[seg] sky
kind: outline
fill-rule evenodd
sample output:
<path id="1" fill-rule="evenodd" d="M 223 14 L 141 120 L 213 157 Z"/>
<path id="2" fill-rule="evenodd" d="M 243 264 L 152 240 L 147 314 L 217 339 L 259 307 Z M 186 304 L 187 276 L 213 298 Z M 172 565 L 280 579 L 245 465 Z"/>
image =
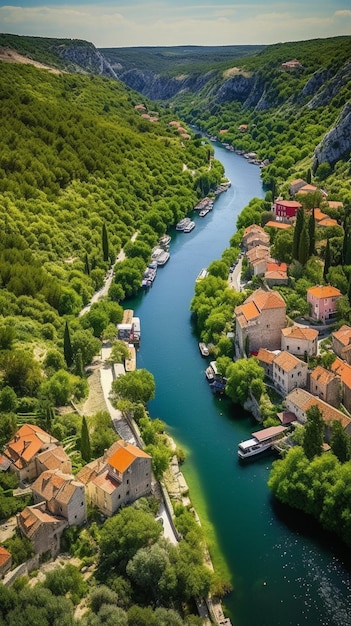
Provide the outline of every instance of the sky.
<path id="1" fill-rule="evenodd" d="M 226 45 L 269 44 L 351 34 L 351 0 L 295 0 L 291 1 L 257 0 L 243 0 L 236 2 L 228 0 L 20 0 L 0 1 L 0 32 L 22 35 L 84 39 L 100 47 L 199 45 Z"/>

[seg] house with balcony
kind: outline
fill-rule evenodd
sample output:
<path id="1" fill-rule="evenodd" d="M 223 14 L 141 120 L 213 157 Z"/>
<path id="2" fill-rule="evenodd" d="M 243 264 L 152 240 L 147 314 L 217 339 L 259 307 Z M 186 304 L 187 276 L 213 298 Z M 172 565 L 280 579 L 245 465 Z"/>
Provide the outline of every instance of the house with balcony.
<path id="1" fill-rule="evenodd" d="M 340 402 L 341 381 L 339 376 L 321 366 L 317 366 L 310 374 L 309 385 L 309 389 L 310 393 L 318 397 L 327 403 L 337 408 L 339 406 Z"/>
<path id="2" fill-rule="evenodd" d="M 257 354 L 261 346 L 270 350 L 275 350 L 280 349 L 281 337 L 281 329 L 286 326 L 286 305 L 284 300 L 278 292 L 258 289 L 249 296 L 242 305 L 235 308 L 235 345 L 237 354 L 253 353 Z"/>
<path id="3" fill-rule="evenodd" d="M 65 474 L 58 470 L 49 470 L 40 474 L 40 475 L 31 486 L 32 490 L 33 498 L 35 504 L 45 502 L 47 511 L 53 515 L 62 517 L 66 519 L 69 526 L 74 525 L 82 525 L 86 520 L 86 509 L 85 486 L 72 475 Z"/>
<path id="4" fill-rule="evenodd" d="M 295 356 L 284 351 L 283 351 L 276 355 L 273 361 L 273 382 L 278 391 L 284 396 L 296 387 L 305 388 L 307 383 L 307 379 L 308 367 L 306 363 Z"/>
<path id="5" fill-rule="evenodd" d="M 151 456 L 139 448 L 120 439 L 100 458 L 88 464 L 75 477 L 85 485 L 87 499 L 92 505 L 97 507 L 104 515 L 111 516 L 121 507 L 131 503 L 143 496 L 148 495 L 151 491 L 152 471 Z"/>
<path id="6" fill-rule="evenodd" d="M 325 425 L 325 429 L 326 440 L 330 441 L 330 429 L 332 422 L 336 420 L 340 422 L 343 428 L 347 434 L 351 435 L 351 419 L 345 414 L 319 398 L 313 395 L 304 389 L 296 388 L 291 391 L 285 398 L 285 404 L 286 410 L 294 414 L 296 418 L 301 424 L 305 424 L 307 420 L 307 410 L 313 406 L 317 406 L 321 412 Z"/>
<path id="7" fill-rule="evenodd" d="M 341 292 L 335 287 L 327 285 L 310 287 L 307 291 L 307 301 L 310 305 L 310 317 L 314 320 L 324 322 L 332 321 L 336 317 L 337 309 L 337 302 L 342 296 Z"/>
<path id="8" fill-rule="evenodd" d="M 292 354 L 299 357 L 304 358 L 305 355 L 310 356 L 316 356 L 318 347 L 318 330 L 294 325 L 281 330 L 281 350 L 287 351 Z"/>
<path id="9" fill-rule="evenodd" d="M 32 424 L 24 424 L 16 433 L 6 446 L 3 454 L 10 462 L 10 469 L 15 472 L 20 481 L 32 481 L 40 474 L 40 467 L 37 463 L 37 458 L 39 454 L 56 449 L 59 443 L 58 440 L 37 426 Z"/>

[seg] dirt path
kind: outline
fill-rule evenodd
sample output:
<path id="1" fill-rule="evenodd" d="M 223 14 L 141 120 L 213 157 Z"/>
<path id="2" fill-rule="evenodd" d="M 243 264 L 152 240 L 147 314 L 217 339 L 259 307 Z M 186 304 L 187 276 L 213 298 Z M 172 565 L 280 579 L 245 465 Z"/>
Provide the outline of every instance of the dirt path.
<path id="1" fill-rule="evenodd" d="M 10 48 L 0 47 L 0 60 L 5 62 L 16 63 L 29 64 L 34 66 L 40 69 L 44 69 L 52 73 L 57 74 L 61 74 L 65 72 L 41 63 L 29 58 L 19 54 L 18 52 Z"/>

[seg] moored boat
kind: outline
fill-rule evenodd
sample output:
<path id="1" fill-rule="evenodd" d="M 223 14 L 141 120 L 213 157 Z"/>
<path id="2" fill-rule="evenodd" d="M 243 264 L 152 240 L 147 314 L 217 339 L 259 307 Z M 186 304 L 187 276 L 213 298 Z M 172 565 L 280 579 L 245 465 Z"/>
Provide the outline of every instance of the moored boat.
<path id="1" fill-rule="evenodd" d="M 164 234 L 159 240 L 159 246 L 163 248 L 167 248 L 171 240 L 171 236 L 167 234 Z"/>
<path id="2" fill-rule="evenodd" d="M 189 217 L 186 217 L 182 219 L 176 224 L 176 230 L 181 231 L 185 229 L 185 228 L 191 221 Z"/>
<path id="3" fill-rule="evenodd" d="M 206 208 L 208 209 L 203 209 L 199 212 L 199 216 L 202 217 L 204 217 L 209 213 L 210 209 Z"/>
<path id="4" fill-rule="evenodd" d="M 195 227 L 195 225 L 196 225 L 194 221 L 190 221 L 185 227 L 183 230 L 184 233 L 188 233 L 192 231 Z"/>
<path id="5" fill-rule="evenodd" d="M 207 346 L 204 342 L 199 342 L 199 349 L 201 353 L 201 355 L 205 357 L 209 356 L 209 350 Z"/>
<path id="6" fill-rule="evenodd" d="M 281 438 L 286 430 L 287 430 L 285 426 L 275 426 L 252 433 L 252 438 L 249 439 L 238 444 L 238 455 L 239 459 L 243 460 L 247 458 L 253 457 L 271 449 L 274 443 Z"/>

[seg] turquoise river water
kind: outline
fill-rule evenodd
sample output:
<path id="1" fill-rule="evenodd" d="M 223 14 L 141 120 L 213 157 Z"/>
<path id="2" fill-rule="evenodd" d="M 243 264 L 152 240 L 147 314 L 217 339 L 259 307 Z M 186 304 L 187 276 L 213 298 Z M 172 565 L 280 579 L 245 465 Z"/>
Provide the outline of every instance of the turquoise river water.
<path id="1" fill-rule="evenodd" d="M 206 361 L 201 357 L 189 310 L 196 278 L 201 269 L 220 257 L 235 230 L 236 218 L 252 197 L 264 197 L 259 168 L 215 143 L 215 157 L 222 162 L 233 186 L 216 200 L 214 210 L 204 218 L 194 217 L 197 227 L 189 234 L 172 230 L 171 257 L 168 263 L 159 270 L 152 289 L 128 303 L 141 319 L 142 339 L 138 357 L 138 367 L 147 369 L 154 374 L 156 385 L 156 396 L 149 406 L 150 415 L 166 422 L 168 431 L 188 454 L 183 469 L 190 486 L 192 499 L 196 502 L 194 489 L 201 491 L 201 501 L 205 503 L 207 517 L 215 529 L 218 543 L 231 573 L 234 590 L 224 601 L 234 626 L 301 626 L 346 626 L 351 625 L 351 561 L 349 551 L 319 530 L 316 525 L 299 514 L 279 505 L 272 499 L 267 484 L 272 458 L 266 457 L 245 466 L 239 464 L 237 458 L 237 443 L 249 437 L 252 431 L 258 428 L 252 417 L 227 401 L 213 397 L 204 375 Z"/>

